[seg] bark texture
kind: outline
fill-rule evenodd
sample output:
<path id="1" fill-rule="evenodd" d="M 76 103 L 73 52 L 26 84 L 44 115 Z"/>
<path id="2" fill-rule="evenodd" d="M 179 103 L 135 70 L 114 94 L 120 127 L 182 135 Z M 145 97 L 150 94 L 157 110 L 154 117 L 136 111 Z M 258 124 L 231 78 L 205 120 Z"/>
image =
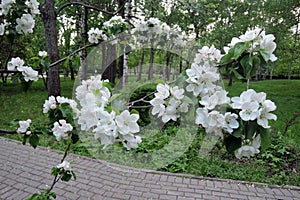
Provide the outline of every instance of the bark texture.
<path id="1" fill-rule="evenodd" d="M 46 47 L 51 63 L 55 62 L 55 61 L 59 60 L 59 54 L 57 40 L 56 18 L 56 14 L 54 4 L 54 0 L 45 0 L 44 6 L 41 9 L 42 18 L 44 23 L 45 37 L 46 43 Z M 60 96 L 60 86 L 59 69 L 59 65 L 57 64 L 50 68 L 48 74 L 47 87 L 48 85 L 48 96 Z"/>

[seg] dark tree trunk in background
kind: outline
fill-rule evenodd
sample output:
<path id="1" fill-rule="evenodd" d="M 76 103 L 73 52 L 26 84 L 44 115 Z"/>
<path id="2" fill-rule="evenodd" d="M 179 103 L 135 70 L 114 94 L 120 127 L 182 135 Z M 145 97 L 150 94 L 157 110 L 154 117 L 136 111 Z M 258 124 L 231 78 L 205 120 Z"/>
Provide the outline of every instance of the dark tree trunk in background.
<path id="1" fill-rule="evenodd" d="M 123 76 L 123 71 L 124 59 L 124 55 L 121 55 L 118 60 L 118 75 L 119 81 Z"/>
<path id="2" fill-rule="evenodd" d="M 151 47 L 150 52 L 150 60 L 148 74 L 148 80 L 152 80 L 153 78 L 153 67 L 154 63 L 155 49 L 154 47 Z"/>
<path id="3" fill-rule="evenodd" d="M 59 60 L 59 54 L 57 40 L 56 20 L 56 16 L 54 4 L 54 0 L 45 0 L 44 6 L 45 7 L 41 8 L 41 13 L 44 24 L 45 37 L 46 41 L 46 46 L 50 61 L 52 63 L 58 60 Z M 59 65 L 55 65 L 49 69 L 48 76 L 47 84 L 48 88 L 48 96 L 60 96 L 60 86 L 59 69 Z"/>
<path id="4" fill-rule="evenodd" d="M 166 67 L 165 65 L 165 78 L 168 82 L 170 79 L 170 72 L 169 68 L 170 60 L 170 54 L 167 50 L 165 60 Z"/>
<path id="5" fill-rule="evenodd" d="M 141 60 L 139 64 L 138 77 L 137 81 L 138 79 L 138 81 L 141 80 L 142 74 L 142 70 L 144 69 L 142 69 L 144 62 L 144 50 L 142 50 Z"/>
<path id="6" fill-rule="evenodd" d="M 233 75 L 234 75 L 232 71 L 229 75 L 229 79 L 228 86 L 232 86 L 233 84 Z"/>
<path id="7" fill-rule="evenodd" d="M 79 37 L 81 41 L 80 45 L 83 46 L 87 44 L 88 42 L 88 34 L 87 36 L 88 28 L 88 23 L 87 25 L 88 19 L 88 9 L 84 7 L 78 9 L 78 20 L 77 27 L 76 27 L 78 31 L 78 37 Z M 86 80 L 87 78 L 88 63 L 87 58 L 87 50 L 85 49 L 79 53 L 80 57 L 80 62 L 81 66 L 80 73 L 80 79 L 82 80 Z"/>
<path id="8" fill-rule="evenodd" d="M 107 44 L 103 44 L 102 53 L 102 71 L 103 69 L 102 77 L 104 80 L 107 79 L 112 83 L 115 83 L 116 73 L 116 45 L 112 45 L 111 43 L 105 43 Z"/>

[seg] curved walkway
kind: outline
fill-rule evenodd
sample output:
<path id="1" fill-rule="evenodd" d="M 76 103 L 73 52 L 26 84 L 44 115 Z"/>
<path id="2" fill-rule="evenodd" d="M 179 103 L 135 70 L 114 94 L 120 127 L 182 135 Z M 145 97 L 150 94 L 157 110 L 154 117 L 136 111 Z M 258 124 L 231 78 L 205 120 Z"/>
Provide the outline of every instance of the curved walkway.
<path id="1" fill-rule="evenodd" d="M 257 183 L 258 184 L 250 184 L 245 182 L 220 179 L 214 179 L 181 174 L 175 174 L 146 170 L 138 170 L 104 162 L 105 161 L 96 160 L 81 156 L 70 155 L 67 160 L 75 160 L 74 169 L 77 176 L 77 181 L 61 182 L 57 184 L 54 190 L 57 194 L 57 199 L 93 199 L 102 200 L 131 199 L 135 200 L 152 199 L 182 200 L 203 199 L 211 199 L 215 200 L 220 199 L 246 199 L 250 200 L 257 199 L 300 199 L 300 187 L 288 186 L 285 187 L 273 186 Z M 44 188 L 51 184 L 53 178 L 50 174 L 50 171 L 53 166 L 57 165 L 62 156 L 61 152 L 52 150 L 42 147 L 35 149 L 29 146 L 25 146 L 18 142 L 6 139 L 0 137 L 0 200 L 13 199 L 19 200 L 24 199 L 32 194 L 40 191 L 39 189 Z"/>

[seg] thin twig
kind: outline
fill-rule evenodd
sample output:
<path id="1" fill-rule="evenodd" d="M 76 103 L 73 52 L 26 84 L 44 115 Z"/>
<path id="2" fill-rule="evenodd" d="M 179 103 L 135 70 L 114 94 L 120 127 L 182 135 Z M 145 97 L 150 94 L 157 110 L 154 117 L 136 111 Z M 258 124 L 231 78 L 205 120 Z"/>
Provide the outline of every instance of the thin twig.
<path id="1" fill-rule="evenodd" d="M 52 192 L 51 191 L 54 187 L 56 183 L 60 180 L 61 176 L 58 177 L 59 174 L 57 174 L 54 178 L 51 186 L 49 190 L 48 191 L 48 192 Z M 70 150 L 71 143 L 70 142 L 65 150 L 63 157 L 61 161 L 61 163 L 64 161 L 67 155 L 69 150 Z"/>
<path id="2" fill-rule="evenodd" d="M 11 135 L 16 134 L 26 134 L 24 133 L 18 133 L 17 130 L 10 130 L 0 129 L 0 136 L 1 136 L 9 134 Z M 42 132 L 38 131 L 34 132 L 30 134 L 44 134 Z"/>
<path id="3" fill-rule="evenodd" d="M 69 6 L 75 5 L 80 6 L 82 6 L 86 8 L 94 10 L 105 13 L 106 14 L 111 15 L 115 15 L 119 13 L 124 7 L 127 2 L 127 1 L 115 12 L 110 12 L 106 10 L 103 10 L 96 6 L 91 5 L 83 3 L 84 2 L 72 1 L 74 2 L 70 1 L 72 2 L 68 2 L 59 7 L 56 11 L 57 16 L 64 8 L 65 8 Z"/>
<path id="4" fill-rule="evenodd" d="M 78 49 L 67 56 L 59 60 L 52 63 L 51 63 L 49 67 L 52 67 L 59 64 L 64 61 L 68 58 L 81 51 L 87 48 L 94 46 L 96 46 L 96 44 L 88 44 L 90 45 L 86 45 Z"/>

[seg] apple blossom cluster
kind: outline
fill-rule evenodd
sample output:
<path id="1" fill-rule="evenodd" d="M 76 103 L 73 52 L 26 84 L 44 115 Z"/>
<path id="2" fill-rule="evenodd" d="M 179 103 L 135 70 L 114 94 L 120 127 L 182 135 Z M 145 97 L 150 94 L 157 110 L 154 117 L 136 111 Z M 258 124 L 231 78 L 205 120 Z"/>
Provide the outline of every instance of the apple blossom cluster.
<path id="1" fill-rule="evenodd" d="M 100 42 L 100 41 L 104 41 L 107 40 L 108 37 L 107 36 L 103 31 L 97 28 L 91 28 L 88 32 L 88 40 L 90 43 L 94 43 L 96 44 Z"/>
<path id="2" fill-rule="evenodd" d="M 17 133 L 25 133 L 26 135 L 30 135 L 31 133 L 32 132 L 27 129 L 29 128 L 32 121 L 29 119 L 25 121 L 19 121 L 19 128 L 17 129 Z"/>
<path id="3" fill-rule="evenodd" d="M 157 39 L 158 35 L 160 37 L 165 36 L 167 40 L 172 38 L 173 45 L 178 46 L 185 46 L 186 44 L 185 35 L 180 33 L 182 33 L 182 32 L 179 26 L 175 25 L 172 27 L 156 18 L 151 17 L 147 20 L 137 20 L 134 24 L 134 28 L 132 29 L 132 33 L 134 34 L 138 34 L 138 38 L 137 39 L 142 42 L 148 42 L 153 39 Z"/>
<path id="4" fill-rule="evenodd" d="M 240 110 L 239 115 L 243 121 L 252 121 L 257 120 L 257 124 L 263 127 L 264 128 L 271 128 L 268 124 L 269 119 L 270 120 L 277 120 L 277 116 L 269 112 L 276 110 L 276 105 L 271 100 L 267 100 L 266 97 L 266 93 L 263 92 L 257 93 L 252 89 L 249 89 L 249 90 L 242 92 L 240 96 L 231 98 L 232 103 L 231 104 L 232 108 Z"/>
<path id="5" fill-rule="evenodd" d="M 251 42 L 248 51 L 250 52 L 254 52 L 258 49 L 264 50 L 268 55 L 268 60 L 265 61 L 271 60 L 269 61 L 273 62 L 277 60 L 277 57 L 272 53 L 275 51 L 276 47 L 276 43 L 274 42 L 275 38 L 273 34 L 266 34 L 265 31 L 260 30 L 262 29 L 254 29 L 256 30 L 251 30 L 242 35 L 237 38 L 238 37 L 233 37 L 230 44 L 228 44 L 228 47 L 224 47 L 224 51 L 226 52 L 226 55 L 229 51 L 230 47 L 234 47 L 237 43 L 244 42 Z"/>
<path id="6" fill-rule="evenodd" d="M 43 57 L 47 57 L 48 55 L 49 54 L 45 51 L 39 51 L 38 54 L 38 56 Z"/>
<path id="7" fill-rule="evenodd" d="M 72 125 L 66 122 L 66 121 L 62 119 L 60 120 L 59 121 L 54 123 L 54 127 L 52 129 L 53 135 L 55 136 L 57 141 L 60 141 L 62 138 L 66 140 L 67 138 L 68 140 L 68 133 L 66 133 L 73 130 L 73 129 Z"/>
<path id="8" fill-rule="evenodd" d="M 8 61 L 7 69 L 10 70 L 14 71 L 16 70 L 22 73 L 23 76 L 25 81 L 27 82 L 30 81 L 37 81 L 39 77 L 38 72 L 38 71 L 32 69 L 32 68 L 28 66 L 24 66 L 24 61 L 18 57 L 14 58 L 13 57 L 9 63 Z"/>
<path id="9" fill-rule="evenodd" d="M 59 108 L 60 105 L 65 103 L 69 104 L 70 107 L 75 114 L 79 113 L 78 112 L 77 106 L 77 102 L 75 101 L 74 100 L 59 96 L 55 97 L 54 96 L 50 96 L 45 102 L 43 105 L 43 113 L 45 114 L 49 112 L 49 110 L 54 110 L 58 108 Z"/>
<path id="10" fill-rule="evenodd" d="M 171 120 L 176 121 L 180 117 L 180 113 L 184 113 L 188 112 L 188 104 L 183 101 L 185 96 L 184 95 L 184 89 L 177 87 L 179 86 L 171 87 L 166 84 L 158 84 L 156 90 L 157 88 L 157 92 L 153 95 L 155 95 L 155 98 L 150 101 L 150 103 L 153 107 L 152 111 L 152 115 L 154 115 L 158 114 L 158 117 L 162 117 L 162 122 L 166 123 Z"/>
<path id="11" fill-rule="evenodd" d="M 188 77 L 186 81 L 188 83 L 186 90 L 193 93 L 193 95 L 200 99 L 199 102 L 200 107 L 196 111 L 196 116 L 195 123 L 202 126 L 208 134 L 213 134 L 223 138 L 223 133 L 227 133 L 231 134 L 240 127 L 239 120 L 246 122 L 249 121 L 255 121 L 260 126 L 264 128 L 271 128 L 268 124 L 268 120 L 276 120 L 277 118 L 275 114 L 269 113 L 276 109 L 275 104 L 271 101 L 266 99 L 266 94 L 262 92 L 256 93 L 252 88 L 244 92 L 238 97 L 229 98 L 226 91 L 221 87 L 217 85 L 221 78 L 216 67 L 216 63 L 219 62 L 222 57 L 220 51 L 213 46 L 209 47 L 205 46 L 199 50 L 195 57 L 194 62 L 191 66 L 191 69 L 187 69 L 186 73 Z M 240 159 L 242 156 L 249 157 L 259 153 L 260 141 L 260 135 L 259 135 L 252 139 L 251 145 L 243 145 L 235 151 L 235 156 Z M 221 106 L 225 106 L 228 105 L 235 109 L 238 114 L 231 112 L 227 112 L 224 114 L 218 110 Z M 251 37 L 247 35 L 240 38 L 245 39 L 245 37 Z M 250 32 L 255 35 L 255 32 Z"/>
<path id="12" fill-rule="evenodd" d="M 136 114 L 132 114 L 127 110 L 122 111 L 120 114 L 113 110 L 110 113 L 106 110 L 111 94 L 108 88 L 103 84 L 106 82 L 101 80 L 101 75 L 97 76 L 93 76 L 87 80 L 83 80 L 81 85 L 76 88 L 76 99 L 78 100 L 81 107 L 78 113 L 77 120 L 81 130 L 86 131 L 93 131 L 95 139 L 100 139 L 102 145 L 104 145 L 104 148 L 111 144 L 115 142 L 121 142 L 127 149 L 136 148 L 141 141 L 141 137 L 133 135 L 138 132 L 139 132 L 140 128 L 137 122 L 140 116 Z"/>
<path id="13" fill-rule="evenodd" d="M 119 33 L 125 30 L 126 28 L 126 23 L 124 19 L 120 16 L 113 16 L 111 19 L 103 23 L 104 28 L 101 30 L 98 28 L 91 28 L 88 32 L 88 41 L 91 43 L 97 44 L 97 43 L 108 40 L 110 38 L 114 37 L 114 34 Z"/>
<path id="14" fill-rule="evenodd" d="M 34 16 L 40 13 L 39 8 L 38 10 L 39 2 L 35 0 L 26 0 L 25 3 L 23 2 L 26 7 L 25 9 L 19 9 L 24 7 L 23 5 L 19 5 L 19 3 L 14 0 L 2 0 L 1 4 L 0 5 L 0 10 L 1 8 L 0 15 L 8 16 L 7 15 L 14 17 L 17 13 L 22 13 L 21 17 L 15 19 L 15 23 L 13 22 L 7 22 L 4 18 L 4 20 L 0 25 L 0 35 L 4 35 L 5 33 L 9 34 L 9 31 L 6 32 L 5 29 L 8 28 L 8 29 L 13 28 L 19 34 L 25 34 L 32 33 L 34 28 L 35 24 Z"/>

